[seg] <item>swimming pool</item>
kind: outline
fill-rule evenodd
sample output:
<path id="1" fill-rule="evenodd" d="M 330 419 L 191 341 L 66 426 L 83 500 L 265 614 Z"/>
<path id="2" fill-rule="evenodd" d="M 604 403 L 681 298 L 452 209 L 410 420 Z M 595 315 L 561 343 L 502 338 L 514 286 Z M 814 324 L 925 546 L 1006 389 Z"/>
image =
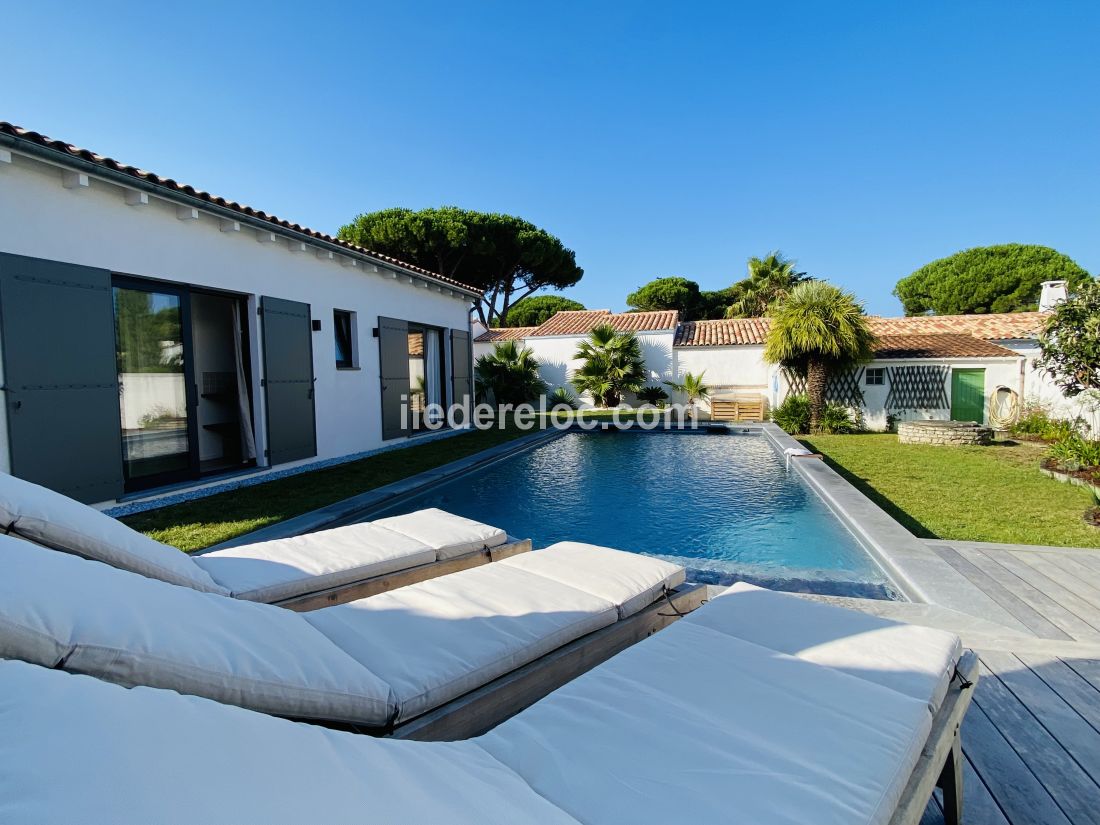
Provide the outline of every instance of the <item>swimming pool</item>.
<path id="1" fill-rule="evenodd" d="M 705 435 L 700 433 L 599 431 L 590 433 L 572 432 L 444 483 L 371 515 L 371 519 L 433 506 L 506 529 L 511 535 L 532 539 L 536 549 L 563 540 L 583 541 L 665 558 L 688 567 L 692 580 L 723 585 L 741 579 L 779 589 L 876 598 L 897 598 L 887 576 L 846 527 L 760 434 Z"/>

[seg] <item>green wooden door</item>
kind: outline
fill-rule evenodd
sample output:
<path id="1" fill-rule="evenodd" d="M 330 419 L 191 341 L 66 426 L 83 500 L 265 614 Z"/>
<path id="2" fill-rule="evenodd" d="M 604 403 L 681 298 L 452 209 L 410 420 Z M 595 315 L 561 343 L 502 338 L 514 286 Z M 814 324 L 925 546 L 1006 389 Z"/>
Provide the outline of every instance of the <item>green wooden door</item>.
<path id="1" fill-rule="evenodd" d="M 972 421 L 980 424 L 984 423 L 985 401 L 985 369 L 952 369 L 951 400 L 951 419 L 958 421 Z"/>

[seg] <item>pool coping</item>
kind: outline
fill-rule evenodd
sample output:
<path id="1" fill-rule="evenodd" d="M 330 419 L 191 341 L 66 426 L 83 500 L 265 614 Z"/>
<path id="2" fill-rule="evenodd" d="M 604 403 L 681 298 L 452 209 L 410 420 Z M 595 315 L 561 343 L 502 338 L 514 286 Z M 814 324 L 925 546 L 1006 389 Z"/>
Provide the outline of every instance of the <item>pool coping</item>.
<path id="1" fill-rule="evenodd" d="M 922 540 L 915 536 L 820 458 L 803 456 L 791 458 L 791 465 L 872 554 L 909 601 L 942 606 L 994 622 L 1010 629 L 1027 632 L 1026 628 L 1004 608 L 944 560 Z M 755 425 L 782 456 L 789 449 L 805 452 L 805 447 L 776 424 L 769 422 Z"/>

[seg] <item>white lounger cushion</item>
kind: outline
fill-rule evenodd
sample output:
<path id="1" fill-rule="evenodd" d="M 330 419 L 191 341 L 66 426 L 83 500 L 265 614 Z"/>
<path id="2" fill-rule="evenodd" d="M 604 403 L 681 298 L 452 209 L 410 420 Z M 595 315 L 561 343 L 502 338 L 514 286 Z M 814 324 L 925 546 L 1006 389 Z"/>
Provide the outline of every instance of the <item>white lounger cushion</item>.
<path id="1" fill-rule="evenodd" d="M 180 550 L 147 537 L 95 509 L 56 492 L 4 473 L 0 473 L 0 530 L 19 536 L 52 549 L 99 561 L 121 569 L 206 592 L 228 593 Z"/>
<path id="2" fill-rule="evenodd" d="M 373 524 L 398 532 L 434 549 L 439 560 L 444 560 L 504 544 L 507 539 L 506 531 L 435 508 L 426 508 L 412 513 L 375 520 Z"/>
<path id="3" fill-rule="evenodd" d="M 398 722 L 407 720 L 476 688 L 586 634 L 617 621 L 615 604 L 541 576 L 497 563 L 478 567 L 353 602 L 303 614 L 308 622 L 389 684 L 399 706 Z"/>
<path id="4" fill-rule="evenodd" d="M 522 779 L 470 743 L 428 743 L 382 740 L 285 721 L 166 691 L 137 688 L 128 690 L 85 677 L 48 671 L 18 662 L 0 662 L 0 817 L 0 821 L 38 823 L 108 822 L 113 823 L 335 823 L 500 825 L 576 825 L 575 820 L 534 793 Z"/>
<path id="5" fill-rule="evenodd" d="M 503 560 L 499 563 L 526 570 L 588 592 L 612 602 L 616 605 L 622 618 L 630 616 L 650 605 L 659 598 L 664 588 L 674 588 L 685 581 L 684 568 L 671 563 L 637 554 L 594 545 L 568 541 L 555 544 L 545 550 L 526 553 Z"/>
<path id="6" fill-rule="evenodd" d="M 236 598 L 270 603 L 436 561 L 436 550 L 403 534 L 369 523 L 361 523 L 293 537 L 234 547 L 194 556 L 193 561 Z"/>
<path id="7" fill-rule="evenodd" d="M 140 684 L 166 688 L 281 715 L 384 725 L 392 715 L 394 704 L 387 685 L 303 620 L 300 614 L 273 606 L 255 604 L 175 586 L 65 554 L 47 553 L 15 538 L 0 536 L 0 656 L 92 675 L 126 685 Z"/>
<path id="8" fill-rule="evenodd" d="M 475 741 L 522 776 L 539 793 L 588 825 L 727 822 L 781 825 L 878 825 L 888 822 L 930 731 L 931 717 L 923 702 L 834 670 L 763 648 L 705 627 L 680 621 L 563 687 Z"/>
<path id="9" fill-rule="evenodd" d="M 697 611 L 686 619 L 692 623 L 713 628 L 765 647 L 837 669 L 890 688 L 926 702 L 934 713 L 942 702 L 962 651 L 959 637 L 946 631 L 895 622 L 864 613 L 768 590 L 739 582 L 711 601 L 706 610 Z"/>

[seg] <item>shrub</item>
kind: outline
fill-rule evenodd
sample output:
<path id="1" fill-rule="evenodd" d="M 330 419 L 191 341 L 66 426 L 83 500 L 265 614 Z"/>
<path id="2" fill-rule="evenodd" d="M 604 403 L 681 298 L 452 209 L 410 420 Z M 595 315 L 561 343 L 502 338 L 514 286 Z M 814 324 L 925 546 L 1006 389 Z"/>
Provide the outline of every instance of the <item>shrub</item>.
<path id="1" fill-rule="evenodd" d="M 863 430 L 859 416 L 853 416 L 849 408 L 837 403 L 831 402 L 826 405 L 822 416 L 821 427 L 823 432 L 827 434 L 851 434 Z"/>
<path id="2" fill-rule="evenodd" d="M 646 386 L 636 393 L 637 398 L 642 402 L 663 408 L 665 402 L 670 398 L 668 394 L 661 386 Z"/>
<path id="3" fill-rule="evenodd" d="M 1012 431 L 1015 436 L 1035 438 L 1050 442 L 1062 441 L 1076 435 L 1082 435 L 1087 429 L 1087 423 L 1081 418 L 1067 419 L 1051 417 L 1049 405 L 1033 399 L 1026 402 Z"/>
<path id="4" fill-rule="evenodd" d="M 579 406 L 577 398 L 565 387 L 563 386 L 554 390 L 547 399 L 551 410 L 561 407 L 567 407 L 575 411 Z"/>
<path id="5" fill-rule="evenodd" d="M 785 400 L 771 412 L 771 420 L 787 432 L 791 434 L 803 434 L 808 432 L 810 417 L 810 404 L 806 395 L 791 394 Z"/>
<path id="6" fill-rule="evenodd" d="M 590 394 L 597 406 L 606 408 L 618 406 L 624 393 L 638 391 L 645 385 L 646 375 L 645 364 L 640 344 L 633 332 L 618 333 L 611 324 L 603 324 L 594 328 L 578 346 L 574 359 L 582 361 L 581 365 L 573 374 L 571 382 L 577 392 Z"/>
<path id="7" fill-rule="evenodd" d="M 1029 399 L 1025 403 L 1016 422 L 1012 428 L 1012 434 L 1022 436 L 1043 437 L 1050 425 L 1052 419 L 1047 405 L 1035 399 Z"/>
<path id="8" fill-rule="evenodd" d="M 1100 440 L 1092 440 L 1084 437 L 1079 433 L 1073 432 L 1051 443 L 1050 454 L 1061 465 L 1067 469 L 1074 470 L 1086 467 L 1100 466 Z"/>
<path id="9" fill-rule="evenodd" d="M 517 405 L 536 401 L 546 390 L 546 383 L 540 378 L 539 363 L 531 349 L 519 346 L 515 340 L 497 344 L 492 352 L 478 358 L 475 364 L 475 390 L 478 401 L 491 401 L 498 405 Z"/>

